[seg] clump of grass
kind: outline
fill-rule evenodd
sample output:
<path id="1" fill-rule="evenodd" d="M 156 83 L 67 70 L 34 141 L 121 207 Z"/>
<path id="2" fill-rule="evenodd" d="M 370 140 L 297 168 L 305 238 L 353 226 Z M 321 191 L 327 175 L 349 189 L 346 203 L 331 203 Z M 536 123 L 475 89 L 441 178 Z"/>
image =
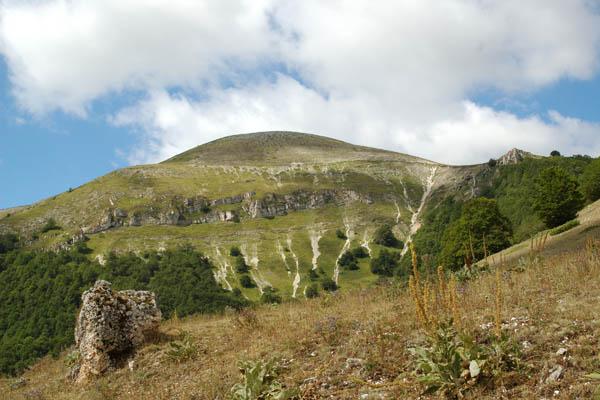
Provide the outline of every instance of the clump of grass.
<path id="1" fill-rule="evenodd" d="M 248 329 L 257 329 L 260 325 L 260 323 L 256 311 L 250 308 L 243 308 L 234 313 L 231 319 L 232 324 L 237 328 Z"/>

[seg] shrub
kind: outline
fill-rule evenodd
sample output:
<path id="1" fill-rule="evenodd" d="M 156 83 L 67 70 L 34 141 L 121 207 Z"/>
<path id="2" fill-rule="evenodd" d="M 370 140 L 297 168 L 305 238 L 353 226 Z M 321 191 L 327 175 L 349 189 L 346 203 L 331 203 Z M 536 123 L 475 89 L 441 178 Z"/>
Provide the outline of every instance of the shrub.
<path id="1" fill-rule="evenodd" d="M 564 224 L 550 230 L 550 235 L 554 236 L 567 231 L 571 229 L 580 225 L 580 222 L 576 219 L 569 221 Z"/>
<path id="2" fill-rule="evenodd" d="M 566 171 L 559 167 L 551 167 L 542 171 L 536 181 L 536 191 L 534 195 L 533 202 L 534 209 L 549 229 L 550 228 L 556 227 L 576 217 L 577 212 L 583 205 L 583 199 L 579 189 L 578 182 Z"/>
<path id="3" fill-rule="evenodd" d="M 245 273 L 249 272 L 250 268 L 249 267 L 246 263 L 243 256 L 242 255 L 238 255 L 235 260 L 235 268 L 236 272 L 241 273 Z"/>
<path id="4" fill-rule="evenodd" d="M 350 270 L 358 270 L 359 268 L 357 261 L 354 255 L 351 251 L 345 251 L 338 260 L 338 265 L 342 267 L 343 268 Z"/>
<path id="5" fill-rule="evenodd" d="M 307 287 L 305 293 L 305 297 L 308 298 L 313 298 L 318 297 L 319 293 L 317 284 L 315 283 L 313 283 Z"/>
<path id="6" fill-rule="evenodd" d="M 497 160 L 493 159 L 490 159 L 487 164 L 491 168 L 495 167 L 497 164 Z"/>
<path id="7" fill-rule="evenodd" d="M 237 257 L 242 255 L 240 248 L 237 246 L 232 246 L 230 249 L 230 256 L 235 257 Z"/>
<path id="8" fill-rule="evenodd" d="M 315 281 L 318 280 L 319 277 L 317 271 L 313 269 L 312 268 L 309 272 L 309 278 L 311 281 Z"/>
<path id="9" fill-rule="evenodd" d="M 247 274 L 244 274 L 240 276 L 239 281 L 240 285 L 245 288 L 252 288 L 257 287 L 251 277 Z"/>
<path id="10" fill-rule="evenodd" d="M 53 218 L 49 218 L 41 230 L 42 233 L 45 233 L 52 230 L 58 230 L 62 229 L 56 222 Z"/>
<path id="11" fill-rule="evenodd" d="M 369 254 L 367 250 L 363 247 L 357 247 L 352 250 L 352 255 L 356 258 L 368 258 L 369 256 Z"/>
<path id="12" fill-rule="evenodd" d="M 550 156 L 553 157 L 560 157 L 561 155 L 562 154 L 558 151 L 557 150 L 553 150 L 552 152 L 551 150 Z"/>
<path id="13" fill-rule="evenodd" d="M 371 272 L 375 274 L 389 277 L 393 276 L 394 272 L 398 266 L 399 262 L 399 253 L 383 249 L 377 257 L 371 259 Z"/>
<path id="14" fill-rule="evenodd" d="M 277 289 L 268 286 L 263 289 L 263 292 L 261 296 L 261 302 L 267 304 L 278 304 L 282 302 L 282 300 L 281 296 L 277 293 Z"/>
<path id="15" fill-rule="evenodd" d="M 403 243 L 394 236 L 392 229 L 390 225 L 383 225 L 379 227 L 375 233 L 373 241 L 375 243 L 387 247 L 398 248 L 403 247 Z"/>
<path id="16" fill-rule="evenodd" d="M 326 291 L 333 292 L 337 290 L 339 288 L 335 281 L 329 277 L 323 277 L 321 284 L 322 289 Z"/>
<path id="17" fill-rule="evenodd" d="M 242 382 L 234 385 L 231 389 L 231 396 L 232 400 L 285 400 L 297 397 L 298 393 L 297 389 L 286 389 L 283 384 L 277 380 L 280 372 L 278 364 L 274 358 L 266 362 L 260 361 L 243 361 L 239 363 L 238 367 L 242 375 Z"/>
<path id="18" fill-rule="evenodd" d="M 347 238 L 346 234 L 341 230 L 339 229 L 337 229 L 335 233 L 336 233 L 336 237 L 340 239 L 346 240 Z"/>

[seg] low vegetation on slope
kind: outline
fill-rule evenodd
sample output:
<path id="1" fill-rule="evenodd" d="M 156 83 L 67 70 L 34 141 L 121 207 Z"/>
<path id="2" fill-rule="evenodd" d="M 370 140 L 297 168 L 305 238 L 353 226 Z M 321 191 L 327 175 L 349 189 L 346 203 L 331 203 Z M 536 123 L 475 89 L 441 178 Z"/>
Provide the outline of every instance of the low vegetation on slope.
<path id="1" fill-rule="evenodd" d="M 229 312 L 219 316 L 197 316 L 184 319 L 173 318 L 162 325 L 164 338 L 138 352 L 128 368 L 117 370 L 88 386 L 74 386 L 66 379 L 68 358 L 46 358 L 20 377 L 2 381 L 2 392 L 14 398 L 93 399 L 225 399 L 242 392 L 251 384 L 263 395 L 272 389 L 276 393 L 297 394 L 305 399 L 406 398 L 429 398 L 424 392 L 451 398 L 459 394 L 468 399 L 594 398 L 599 392 L 600 353 L 597 339 L 600 335 L 596 299 L 600 294 L 600 242 L 591 240 L 585 248 L 547 259 L 533 253 L 524 269 L 503 268 L 497 273 L 482 273 L 475 279 L 452 283 L 452 278 L 440 289 L 439 280 L 421 277 L 420 297 L 427 310 L 428 320 L 442 322 L 444 315 L 451 315 L 453 330 L 438 324 L 434 330 L 424 323 L 415 295 L 396 285 L 375 287 L 367 290 L 322 295 L 315 299 Z M 437 301 L 450 303 L 449 314 L 437 311 Z M 456 367 L 443 363 L 447 356 L 458 357 Z M 431 297 L 452 292 L 454 286 L 458 296 Z M 432 361 L 429 368 L 423 360 Z"/>

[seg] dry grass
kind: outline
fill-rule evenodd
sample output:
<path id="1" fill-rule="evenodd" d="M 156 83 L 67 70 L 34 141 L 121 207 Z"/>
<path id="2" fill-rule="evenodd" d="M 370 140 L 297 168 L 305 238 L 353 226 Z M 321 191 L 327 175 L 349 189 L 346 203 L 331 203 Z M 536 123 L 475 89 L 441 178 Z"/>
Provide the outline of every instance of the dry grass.
<path id="1" fill-rule="evenodd" d="M 31 399 L 226 399 L 231 386 L 240 380 L 236 365 L 240 359 L 268 359 L 276 355 L 284 369 L 281 379 L 290 386 L 299 387 L 304 399 L 356 399 L 362 394 L 381 394 L 390 399 L 419 399 L 421 388 L 413 374 L 408 347 L 422 342 L 423 334 L 417 322 L 414 304 L 406 289 L 388 286 L 337 294 L 310 300 L 260 308 L 221 316 L 204 316 L 164 322 L 162 329 L 167 338 L 160 343 L 146 346 L 135 357 L 133 367 L 115 371 L 88 386 L 75 386 L 66 379 L 67 369 L 63 360 L 44 359 L 23 375 L 24 382 L 6 379 L 0 383 L 0 398 Z M 466 396 L 475 399 L 530 399 L 534 398 L 583 399 L 593 398 L 599 384 L 584 376 L 600 370 L 600 324 L 598 300 L 600 296 L 600 241 L 590 241 L 585 250 L 544 260 L 528 267 L 522 272 L 506 270 L 483 275 L 476 280 L 457 285 L 461 325 L 472 332 L 498 329 L 494 320 L 501 322 L 499 328 L 523 345 L 523 361 L 529 372 L 505 380 L 505 386 L 493 388 L 476 388 Z M 175 362 L 165 355 L 170 346 L 168 337 L 176 338 L 183 330 L 192 338 L 199 353 L 196 357 Z M 550 371 L 558 365 L 564 368 L 564 375 L 555 382 L 546 381 Z M 559 348 L 567 349 L 566 354 L 556 355 Z"/>

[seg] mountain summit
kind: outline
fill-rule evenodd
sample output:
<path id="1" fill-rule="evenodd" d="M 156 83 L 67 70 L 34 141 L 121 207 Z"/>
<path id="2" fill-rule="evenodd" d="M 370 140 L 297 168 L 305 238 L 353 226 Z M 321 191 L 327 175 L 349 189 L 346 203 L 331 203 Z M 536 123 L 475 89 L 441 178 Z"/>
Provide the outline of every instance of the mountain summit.
<path id="1" fill-rule="evenodd" d="M 344 161 L 365 160 L 383 160 L 431 162 L 415 157 L 391 151 L 356 145 L 342 141 L 318 135 L 297 132 L 279 131 L 271 131 L 234 135 L 218 139 L 191 149 L 173 157 L 163 163 L 178 162 L 193 162 L 208 165 L 278 165 L 296 163 L 328 163 Z"/>

